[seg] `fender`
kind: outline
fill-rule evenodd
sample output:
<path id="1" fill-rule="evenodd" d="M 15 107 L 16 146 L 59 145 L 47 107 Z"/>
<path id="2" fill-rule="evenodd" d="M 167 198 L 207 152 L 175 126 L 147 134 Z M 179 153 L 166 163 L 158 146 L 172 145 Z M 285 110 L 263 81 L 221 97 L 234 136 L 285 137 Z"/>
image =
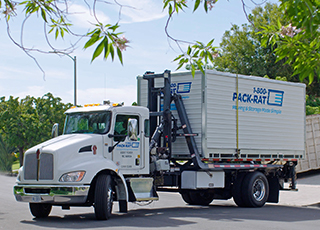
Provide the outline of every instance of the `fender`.
<path id="1" fill-rule="evenodd" d="M 120 197 L 124 200 L 128 201 L 128 190 L 127 186 L 126 181 L 118 166 L 111 160 L 107 159 L 103 157 L 97 157 L 94 161 L 90 155 L 90 161 L 89 159 L 84 161 L 84 158 L 80 158 L 82 162 L 76 161 L 66 163 L 68 164 L 63 164 L 63 166 L 59 168 L 60 174 L 67 173 L 65 169 L 69 169 L 68 172 L 83 170 L 87 172 L 86 173 L 83 179 L 80 183 L 83 184 L 92 184 L 93 181 L 98 174 L 104 171 L 109 171 L 113 172 L 113 174 L 118 176 L 118 178 L 117 183 L 122 182 L 120 183 L 124 186 L 123 187 L 119 186 L 120 191 Z"/>

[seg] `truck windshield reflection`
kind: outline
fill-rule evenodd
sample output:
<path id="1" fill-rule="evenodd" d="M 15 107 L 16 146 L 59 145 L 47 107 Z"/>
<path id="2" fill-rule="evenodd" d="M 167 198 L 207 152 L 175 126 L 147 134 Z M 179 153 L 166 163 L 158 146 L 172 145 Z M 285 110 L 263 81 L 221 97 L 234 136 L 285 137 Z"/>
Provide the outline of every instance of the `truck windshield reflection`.
<path id="1" fill-rule="evenodd" d="M 103 134 L 107 133 L 109 130 L 110 125 L 111 113 L 108 111 L 104 111 L 102 112 L 78 113 L 73 113 L 67 114 L 64 131 L 63 134 L 84 133 L 89 134 L 87 133 Z"/>

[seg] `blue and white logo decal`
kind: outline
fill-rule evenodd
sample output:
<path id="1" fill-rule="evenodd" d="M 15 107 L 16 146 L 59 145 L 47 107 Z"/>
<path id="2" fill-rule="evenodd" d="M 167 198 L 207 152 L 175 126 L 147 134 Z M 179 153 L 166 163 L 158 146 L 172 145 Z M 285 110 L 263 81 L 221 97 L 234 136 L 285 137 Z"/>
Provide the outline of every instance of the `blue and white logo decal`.
<path id="1" fill-rule="evenodd" d="M 171 94 L 178 93 L 176 94 L 185 93 L 190 93 L 191 87 L 192 82 L 184 82 L 180 83 L 172 83 L 171 86 Z"/>
<path id="2" fill-rule="evenodd" d="M 191 82 L 186 82 L 184 83 L 178 83 L 177 86 L 177 93 L 189 93 L 191 88 Z"/>
<path id="3" fill-rule="evenodd" d="M 124 142 L 126 143 L 121 143 L 117 145 L 117 148 L 139 148 L 139 143 L 141 142 Z"/>
<path id="4" fill-rule="evenodd" d="M 255 87 L 253 87 L 253 91 L 249 93 L 239 92 L 238 97 L 236 92 L 233 93 L 232 97 L 232 101 L 236 101 L 237 100 L 243 104 L 239 104 L 238 109 L 236 105 L 232 105 L 232 109 L 237 109 L 244 112 L 270 113 L 275 114 L 280 114 L 283 112 L 279 109 L 275 109 L 267 107 L 256 107 L 253 105 L 268 105 L 270 106 L 283 107 L 284 91 Z M 252 104 L 252 107 L 251 105 L 247 106 L 246 104 Z"/>
<path id="5" fill-rule="evenodd" d="M 269 89 L 268 92 L 268 105 L 278 106 L 282 106 L 283 100 L 284 91 L 275 90 Z"/>
<path id="6" fill-rule="evenodd" d="M 171 83 L 171 94 L 184 94 L 182 95 L 181 95 L 183 99 L 187 99 L 189 98 L 189 94 L 191 90 L 191 88 L 192 82 L 181 82 L 179 83 Z M 175 105 L 173 102 L 170 106 L 170 109 L 173 110 L 177 110 Z M 161 104 L 160 111 L 163 111 L 163 105 L 161 101 Z"/>

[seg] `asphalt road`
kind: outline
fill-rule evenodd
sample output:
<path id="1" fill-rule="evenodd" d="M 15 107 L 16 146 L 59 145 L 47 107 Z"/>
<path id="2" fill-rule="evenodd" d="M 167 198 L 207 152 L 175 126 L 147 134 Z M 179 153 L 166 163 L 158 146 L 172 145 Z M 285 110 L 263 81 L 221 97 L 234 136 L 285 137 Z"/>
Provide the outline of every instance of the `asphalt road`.
<path id="1" fill-rule="evenodd" d="M 288 229 L 292 230 L 311 229 L 319 229 L 320 225 L 320 174 L 309 176 L 298 180 L 298 192 L 286 191 L 281 191 L 279 204 L 268 204 L 261 208 L 238 208 L 232 200 L 224 201 L 213 201 L 209 207 L 194 206 L 186 205 L 182 200 L 179 194 L 173 193 L 159 193 L 161 199 L 147 206 L 141 206 L 134 204 L 129 204 L 129 212 L 126 214 L 119 214 L 117 204 L 115 202 L 113 214 L 110 220 L 106 221 L 97 221 L 94 215 L 93 208 L 71 207 L 71 210 L 62 210 L 58 207 L 54 207 L 49 217 L 45 219 L 34 219 L 30 213 L 27 203 L 16 202 L 12 192 L 12 188 L 15 182 L 15 177 L 0 175 L 0 229 L 10 230 L 47 229 L 138 229 L 182 229 L 186 230 L 190 229 L 194 230 L 205 229 L 215 230 L 222 229 Z"/>

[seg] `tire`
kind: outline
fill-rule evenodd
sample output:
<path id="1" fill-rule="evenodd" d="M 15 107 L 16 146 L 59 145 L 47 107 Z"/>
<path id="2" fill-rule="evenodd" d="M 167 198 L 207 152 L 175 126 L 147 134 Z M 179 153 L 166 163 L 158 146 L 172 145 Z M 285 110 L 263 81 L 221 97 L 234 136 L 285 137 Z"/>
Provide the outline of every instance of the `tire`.
<path id="1" fill-rule="evenodd" d="M 214 193 L 210 193 L 210 192 L 206 190 L 201 190 L 203 191 L 193 191 L 189 193 L 190 198 L 193 205 L 198 205 L 207 206 L 213 201 L 214 197 Z"/>
<path id="2" fill-rule="evenodd" d="M 113 202 L 113 197 L 112 180 L 111 176 L 106 174 L 100 174 L 97 179 L 95 188 L 94 205 L 96 219 L 101 220 L 106 220 L 110 218 L 112 210 Z"/>
<path id="3" fill-rule="evenodd" d="M 260 207 L 264 206 L 264 205 L 268 199 L 269 193 L 269 186 L 268 181 L 264 174 L 256 171 L 252 173 L 248 173 L 245 177 L 243 181 L 242 190 L 243 200 L 245 204 L 245 206 L 250 207 Z"/>
<path id="4" fill-rule="evenodd" d="M 51 211 L 52 207 L 52 205 L 51 204 L 35 203 L 29 203 L 29 208 L 32 215 L 36 218 L 44 218 L 48 217 Z"/>
<path id="5" fill-rule="evenodd" d="M 244 207 L 246 206 L 244 201 L 243 199 L 242 190 L 242 186 L 243 180 L 246 175 L 245 173 L 239 173 L 233 185 L 232 192 L 233 199 L 235 203 L 236 203 L 238 207 Z"/>
<path id="6" fill-rule="evenodd" d="M 184 192 L 182 193 L 181 194 L 182 198 L 187 204 L 194 205 L 194 204 L 191 199 L 190 196 L 190 192 Z"/>

